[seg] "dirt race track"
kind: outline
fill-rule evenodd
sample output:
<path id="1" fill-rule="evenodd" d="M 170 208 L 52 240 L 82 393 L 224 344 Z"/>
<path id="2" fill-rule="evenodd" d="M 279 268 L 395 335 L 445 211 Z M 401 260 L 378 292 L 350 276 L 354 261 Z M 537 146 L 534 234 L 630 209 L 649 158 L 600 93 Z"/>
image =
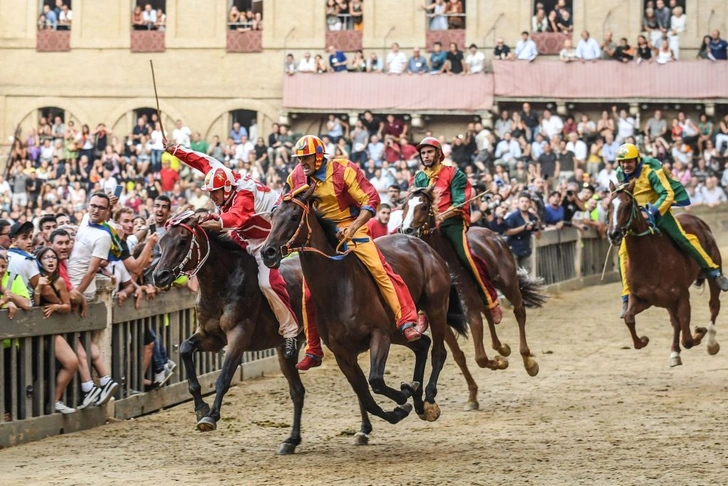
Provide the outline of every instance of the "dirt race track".
<path id="1" fill-rule="evenodd" d="M 357 401 L 330 355 L 322 367 L 304 375 L 307 392 L 302 444 L 296 456 L 276 456 L 278 444 L 287 437 L 291 414 L 285 380 L 279 375 L 234 387 L 227 398 L 217 432 L 197 433 L 191 403 L 145 417 L 0 451 L 1 484 L 245 484 L 305 485 L 498 484 L 570 485 L 619 484 L 719 485 L 728 483 L 728 331 L 727 318 L 718 319 L 718 341 L 724 340 L 724 350 L 711 358 L 704 345 L 682 353 L 683 367 L 668 368 L 671 328 L 665 310 L 653 309 L 638 317 L 638 333 L 652 338 L 646 349 L 633 350 L 627 329 L 617 318 L 620 307 L 617 284 L 553 296 L 545 309 L 529 312 L 529 342 L 541 368 L 536 378 L 527 376 L 517 352 L 517 328 L 510 312 L 499 327 L 501 338 L 514 349 L 507 371 L 494 371 L 472 368 L 480 387 L 480 411 L 464 412 L 467 389 L 454 362 L 449 358 L 440 381 L 438 400 L 443 412 L 440 420 L 432 424 L 420 421 L 414 413 L 395 427 L 373 418 L 374 429 L 369 447 L 350 445 L 359 425 Z M 413 357 L 407 350 L 396 349 L 390 359 L 387 378 L 392 385 L 409 378 Z M 707 291 L 693 290 L 693 324 L 707 325 Z M 469 357 L 473 354 L 471 342 L 461 341 Z"/>

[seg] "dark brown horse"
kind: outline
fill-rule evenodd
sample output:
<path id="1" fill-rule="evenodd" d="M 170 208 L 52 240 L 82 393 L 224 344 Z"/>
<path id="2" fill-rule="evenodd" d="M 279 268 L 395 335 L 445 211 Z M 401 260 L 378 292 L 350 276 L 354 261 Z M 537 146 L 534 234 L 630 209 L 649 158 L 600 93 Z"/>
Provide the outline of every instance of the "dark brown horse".
<path id="1" fill-rule="evenodd" d="M 281 370 L 289 384 L 289 391 L 294 407 L 294 414 L 291 435 L 280 445 L 279 454 L 292 454 L 301 441 L 300 426 L 305 390 L 295 365 L 297 358 L 285 359 L 281 348 L 283 340 L 278 331 L 279 324 L 257 284 L 257 266 L 255 259 L 224 235 L 203 230 L 197 217 L 188 212 L 171 219 L 166 233 L 159 242 L 163 251 L 154 272 L 154 284 L 165 289 L 182 274 L 197 274 L 200 284 L 200 293 L 197 305 L 198 326 L 194 334 L 180 345 L 180 353 L 188 376 L 189 390 L 194 399 L 198 431 L 214 430 L 219 419 L 223 398 L 229 389 L 232 378 L 243 357 L 243 352 L 278 348 L 278 358 Z M 215 385 L 216 395 L 211 409 L 203 400 L 192 354 L 197 351 L 217 352 L 227 345 L 224 363 Z M 294 258 L 286 260 L 280 268 L 286 283 L 296 314 L 300 321 L 302 279 L 299 260 Z"/>
<path id="2" fill-rule="evenodd" d="M 404 205 L 402 232 L 419 236 L 433 248 L 447 262 L 453 283 L 457 289 L 457 294 L 466 313 L 474 343 L 476 361 L 479 366 L 495 370 L 508 368 L 508 361 L 502 357 L 510 355 L 510 347 L 499 340 L 492 317 L 479 294 L 475 281 L 459 260 L 451 243 L 442 236 L 436 226 L 434 204 L 434 186 L 412 190 Z M 519 350 L 527 373 L 531 376 L 537 376 L 539 368 L 527 344 L 525 328 L 526 322 L 526 307 L 541 307 L 548 298 L 541 293 L 543 282 L 539 279 L 531 279 L 525 270 L 518 271 L 511 251 L 504 241 L 491 231 L 483 228 L 471 227 L 467 233 L 468 240 L 474 253 L 487 263 L 494 285 L 510 302 L 519 327 L 520 345 Z M 467 367 L 464 355 L 452 333 L 446 340 L 468 384 L 470 394 L 466 410 L 478 409 L 477 394 L 478 388 Z M 489 327 L 493 349 L 502 355 L 489 360 L 483 345 L 483 325 L 481 315 L 485 315 Z"/>
<path id="3" fill-rule="evenodd" d="M 695 281 L 702 282 L 704 278 L 698 265 L 690 256 L 680 251 L 668 236 L 651 231 L 633 195 L 635 180 L 618 188 L 610 183 L 611 197 L 608 215 L 608 234 L 611 243 L 618 247 L 625 240 L 627 254 L 626 277 L 631 292 L 627 310 L 624 319 L 632 337 L 635 349 L 641 349 L 649 343 L 647 336 L 638 337 L 635 328 L 635 316 L 653 305 L 667 309 L 673 329 L 673 339 L 670 358 L 670 366 L 681 365 L 680 351 L 681 333 L 683 346 L 687 349 L 699 344 L 707 332 L 708 340 L 707 349 L 709 354 L 714 355 L 720 350 L 715 337 L 716 332 L 715 321 L 720 309 L 720 289 L 712 279 L 708 279 L 710 295 L 709 307 L 711 315 L 708 329 L 696 326 L 694 336 L 690 331 L 691 310 L 689 288 Z M 683 213 L 676 216 L 686 233 L 695 235 L 716 264 L 721 266 L 722 260 L 710 228 L 698 217 L 688 213 Z"/>
<path id="4" fill-rule="evenodd" d="M 395 327 L 393 314 L 382 298 L 371 276 L 362 263 L 353 255 L 337 256 L 336 226 L 312 210 L 314 186 L 300 196 L 285 198 L 273 215 L 271 232 L 263 247 L 262 254 L 266 264 L 274 269 L 291 249 L 300 251 L 301 268 L 314 300 L 317 325 L 323 340 L 332 351 L 339 366 L 357 395 L 364 410 L 391 423 L 397 423 L 408 415 L 412 407 L 406 402 L 411 395 L 419 417 L 433 422 L 441 413 L 435 401 L 438 377 L 446 358 L 444 343 L 447 325 L 451 285 L 445 262 L 431 249 L 418 239 L 400 235 L 378 239 L 377 244 L 386 259 L 405 282 L 417 307 L 425 312 L 430 321 L 432 340 L 432 372 L 422 401 L 422 384 L 430 340 L 427 336 L 409 343 Z M 403 384 L 400 392 L 386 385 L 384 371 L 391 343 L 406 346 L 415 353 L 414 387 Z M 372 397 L 364 374 L 357 361 L 357 356 L 368 350 L 371 358 L 369 381 L 373 391 L 394 400 L 399 405 L 393 411 L 384 411 Z M 465 332 L 464 321 L 449 320 L 461 333 Z"/>

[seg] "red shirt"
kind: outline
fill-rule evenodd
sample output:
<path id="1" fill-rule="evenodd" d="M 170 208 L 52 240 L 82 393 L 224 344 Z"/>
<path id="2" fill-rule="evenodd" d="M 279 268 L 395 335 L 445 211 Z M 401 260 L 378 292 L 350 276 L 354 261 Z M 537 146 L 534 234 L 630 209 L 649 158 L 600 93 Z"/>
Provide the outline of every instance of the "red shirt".
<path id="1" fill-rule="evenodd" d="M 413 157 L 417 152 L 416 146 L 413 145 L 408 143 L 409 144 L 401 145 L 401 149 L 402 159 L 405 160 L 411 160 Z"/>
<path id="2" fill-rule="evenodd" d="M 391 135 L 395 137 L 399 137 L 404 130 L 404 122 L 396 117 L 392 123 L 386 122 L 385 124 L 384 133 Z"/>
<path id="3" fill-rule="evenodd" d="M 388 235 L 388 227 L 386 224 L 382 224 L 377 218 L 372 218 L 367 222 L 368 230 L 369 228 L 369 233 L 373 240 L 374 240 L 380 237 Z"/>
<path id="4" fill-rule="evenodd" d="M 179 180 L 179 176 L 178 172 L 172 169 L 168 168 L 162 168 L 160 172 L 160 180 L 163 193 L 164 192 L 171 192 L 174 188 L 175 183 Z"/>
<path id="5" fill-rule="evenodd" d="M 68 275 L 67 264 L 67 260 L 61 260 L 58 265 L 59 275 L 63 280 L 66 286 L 67 291 L 71 291 L 73 288 Z"/>

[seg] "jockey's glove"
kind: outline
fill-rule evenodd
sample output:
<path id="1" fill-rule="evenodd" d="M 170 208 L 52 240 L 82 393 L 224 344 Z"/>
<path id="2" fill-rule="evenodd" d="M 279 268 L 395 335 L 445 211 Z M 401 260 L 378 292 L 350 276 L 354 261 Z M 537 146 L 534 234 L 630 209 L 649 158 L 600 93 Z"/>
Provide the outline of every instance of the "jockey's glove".
<path id="1" fill-rule="evenodd" d="M 654 227 L 656 223 L 660 219 L 661 215 L 659 211 L 659 208 L 655 206 L 651 203 L 647 203 L 645 207 L 648 217 L 648 223 Z"/>

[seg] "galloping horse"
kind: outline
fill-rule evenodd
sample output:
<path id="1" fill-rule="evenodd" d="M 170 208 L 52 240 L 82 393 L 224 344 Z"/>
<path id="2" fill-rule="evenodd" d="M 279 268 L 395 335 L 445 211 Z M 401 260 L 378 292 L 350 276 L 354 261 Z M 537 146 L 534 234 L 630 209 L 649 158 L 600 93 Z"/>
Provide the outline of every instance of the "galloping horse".
<path id="1" fill-rule="evenodd" d="M 368 412 L 395 424 L 406 417 L 412 408 L 406 401 L 412 396 L 416 412 L 423 419 L 434 422 L 441 412 L 435 401 L 438 377 L 446 358 L 444 343 L 446 331 L 451 284 L 445 263 L 432 249 L 418 239 L 400 235 L 377 239 L 379 248 L 393 268 L 404 280 L 418 308 L 425 312 L 430 321 L 432 338 L 432 369 L 423 404 L 421 387 L 430 339 L 426 336 L 410 343 L 395 329 L 393 313 L 384 302 L 372 278 L 362 263 L 353 255 L 337 256 L 336 225 L 320 216 L 312 207 L 316 200 L 313 186 L 304 193 L 295 197 L 287 196 L 273 214 L 271 231 L 262 251 L 265 264 L 272 268 L 279 265 L 282 257 L 292 251 L 299 251 L 302 270 L 314 302 L 317 326 L 323 339 L 333 353 L 338 365 L 359 398 L 363 419 Z M 408 346 L 416 355 L 413 387 L 403 383 L 402 392 L 385 385 L 384 370 L 391 343 Z M 369 349 L 371 364 L 369 383 L 375 393 L 384 395 L 400 405 L 392 411 L 384 411 L 375 401 L 370 393 L 367 381 L 357 361 L 357 356 Z M 464 321 L 450 322 L 461 333 L 465 333 Z M 368 433 L 363 421 L 361 434 Z"/>
<path id="2" fill-rule="evenodd" d="M 207 232 L 198 225 L 199 217 L 188 211 L 169 220 L 167 232 L 160 241 L 162 255 L 153 274 L 155 285 L 165 288 L 181 275 L 197 275 L 200 283 L 200 294 L 197 306 L 198 326 L 194 334 L 181 344 L 180 351 L 188 377 L 189 390 L 194 399 L 198 431 L 213 431 L 220 418 L 220 409 L 236 369 L 241 362 L 244 351 L 255 351 L 278 348 L 278 358 L 281 370 L 289 384 L 289 391 L 294 407 L 294 415 L 291 434 L 280 446 L 279 454 L 292 454 L 301 441 L 300 426 L 305 390 L 295 365 L 297 358 L 285 359 L 281 347 L 284 341 L 278 332 L 279 325 L 257 284 L 257 265 L 254 258 L 221 233 Z M 201 396 L 201 387 L 196 374 L 193 356 L 194 351 L 218 351 L 228 345 L 222 369 L 215 385 L 216 395 L 211 409 Z M 297 317 L 301 320 L 300 309 L 302 283 L 299 259 L 289 259 L 282 265 L 281 273 L 287 284 Z"/>
<path id="3" fill-rule="evenodd" d="M 488 359 L 483 344 L 483 327 L 481 314 L 485 314 L 489 327 L 493 349 L 503 356 L 509 356 L 511 351 L 509 346 L 500 342 L 491 316 L 482 299 L 472 278 L 460 262 L 452 245 L 441 235 L 436 226 L 434 207 L 434 186 L 412 190 L 405 203 L 401 232 L 418 236 L 431 246 L 447 262 L 452 280 L 467 316 L 473 338 L 477 365 L 494 370 L 507 368 L 509 361 L 498 355 L 492 360 Z M 526 317 L 525 307 L 541 307 L 548 298 L 541 293 L 542 281 L 530 278 L 525 270 L 518 271 L 512 253 L 504 241 L 488 229 L 472 227 L 466 233 L 473 252 L 487 263 L 494 284 L 513 305 L 513 311 L 519 326 L 520 346 L 519 350 L 526 370 L 530 376 L 537 376 L 539 369 L 538 364 L 534 359 L 527 344 L 525 331 Z M 469 371 L 463 354 L 453 335 L 446 340 L 467 382 L 470 393 L 466 410 L 478 410 L 477 393 L 478 388 Z"/>
<path id="4" fill-rule="evenodd" d="M 680 357 L 680 336 L 682 332 L 682 345 L 687 349 L 699 344 L 707 332 L 708 339 L 707 350 L 713 356 L 720 350 L 715 337 L 716 332 L 715 321 L 720 310 L 719 289 L 713 279 L 708 279 L 710 294 L 709 308 L 711 315 L 708 328 L 696 327 L 694 336 L 690 332 L 690 315 L 689 288 L 693 282 L 705 280 L 698 265 L 690 256 L 680 251 L 669 237 L 652 230 L 641 215 L 642 208 L 637 204 L 633 194 L 635 184 L 634 180 L 617 188 L 610 182 L 611 197 L 608 219 L 608 234 L 611 243 L 618 247 L 624 237 L 628 258 L 626 268 L 626 278 L 631 292 L 628 306 L 624 319 L 632 337 L 635 349 L 641 349 L 649 343 L 647 336 L 638 337 L 635 328 L 635 316 L 653 305 L 668 309 L 674 331 L 670 359 L 670 367 L 683 364 Z M 716 264 L 721 265 L 721 256 L 709 227 L 698 217 L 688 213 L 683 213 L 676 216 L 686 233 L 695 235 Z"/>

